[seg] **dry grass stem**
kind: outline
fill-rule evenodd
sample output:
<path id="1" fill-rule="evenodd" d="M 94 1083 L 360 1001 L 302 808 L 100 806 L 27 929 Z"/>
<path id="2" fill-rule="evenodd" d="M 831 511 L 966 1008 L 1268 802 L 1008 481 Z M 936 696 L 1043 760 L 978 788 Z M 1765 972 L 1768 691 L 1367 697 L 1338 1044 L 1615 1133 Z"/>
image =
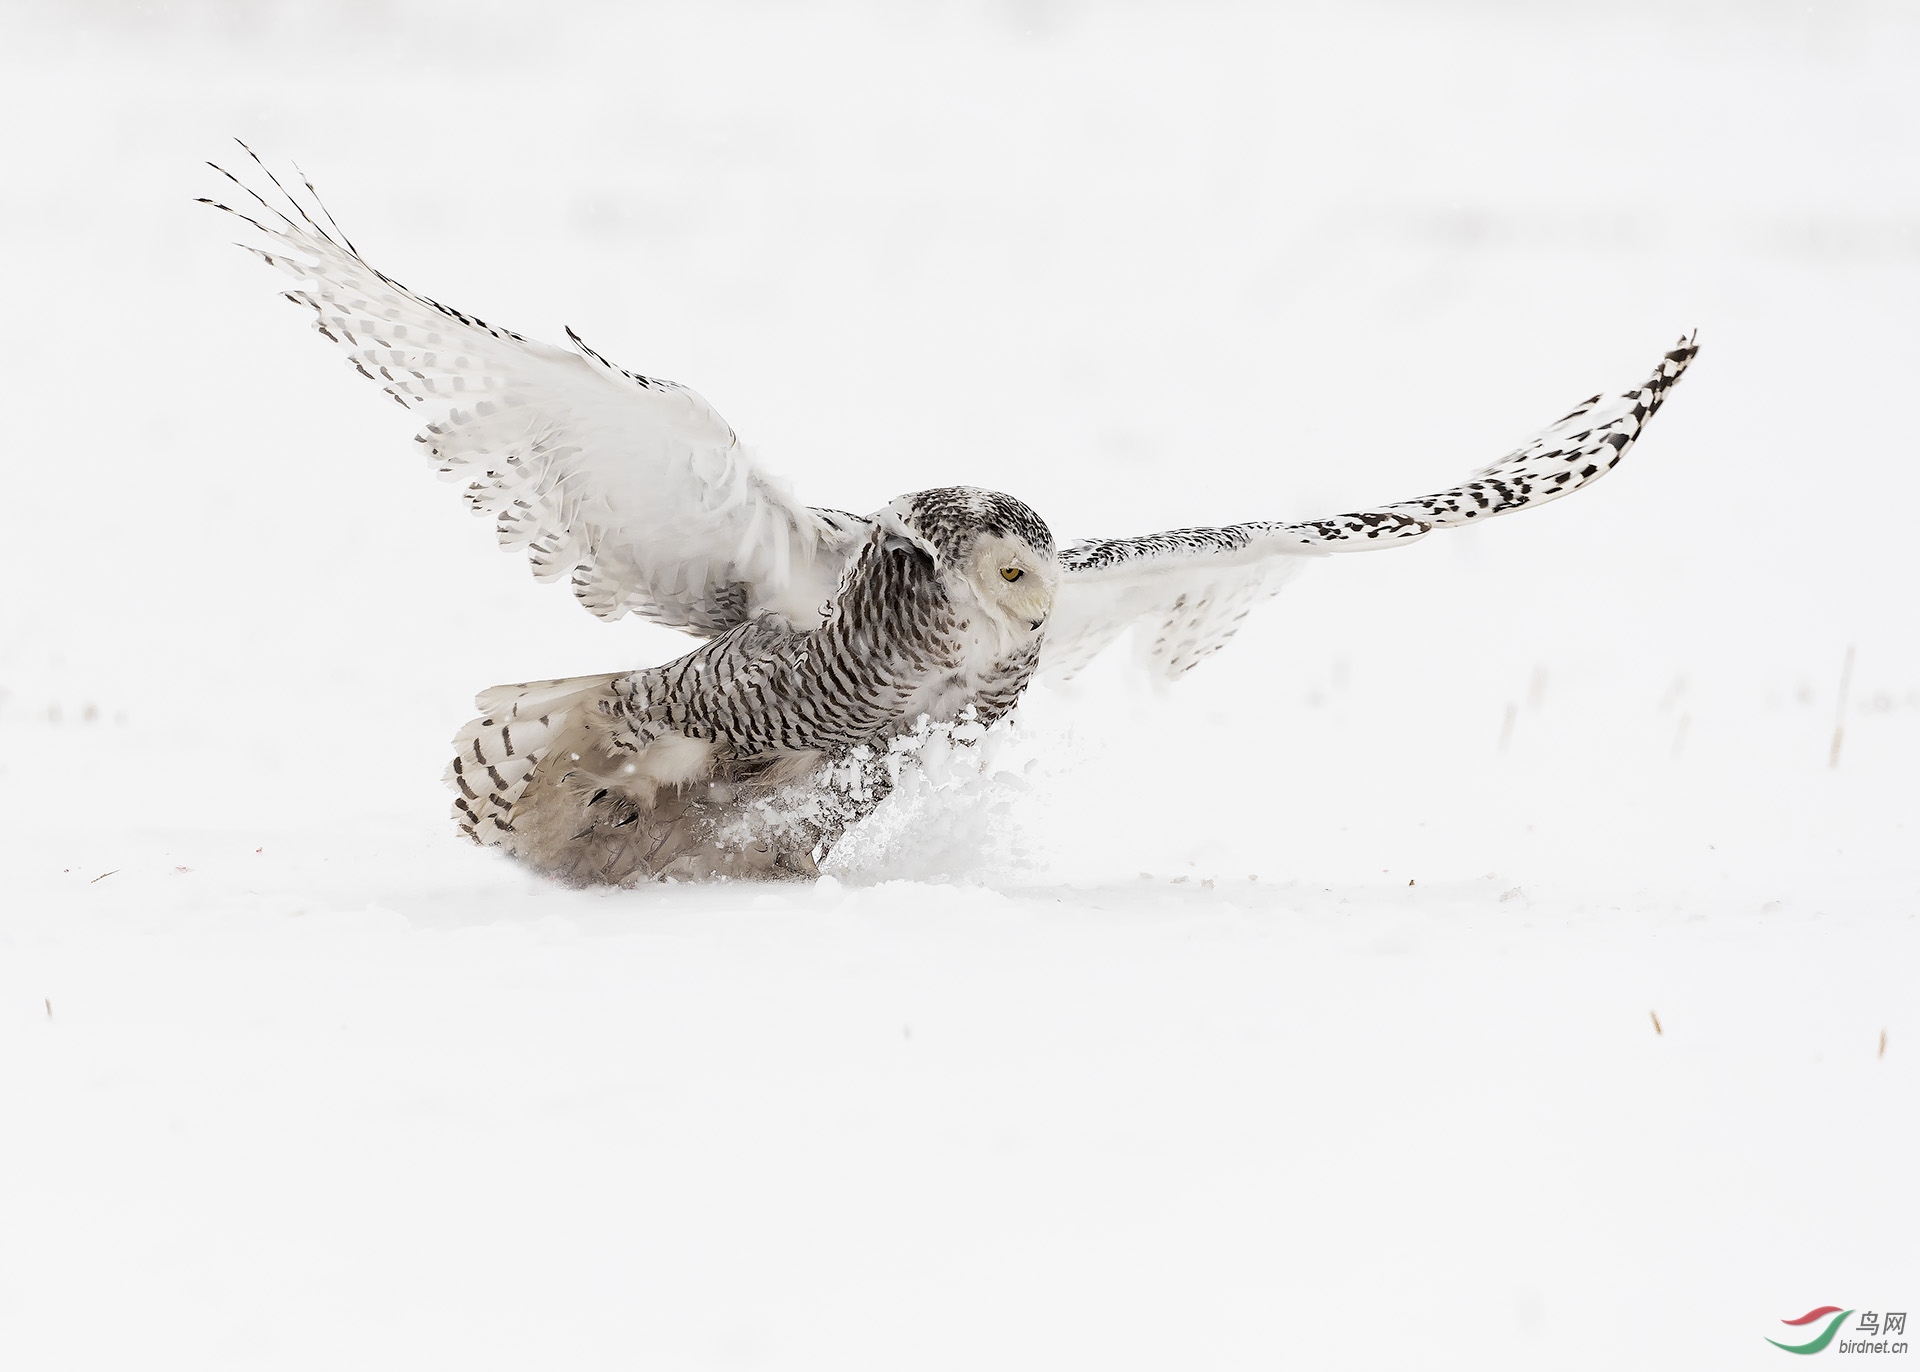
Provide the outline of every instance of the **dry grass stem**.
<path id="1" fill-rule="evenodd" d="M 1835 726 L 1830 747 L 1829 768 L 1837 768 L 1841 753 L 1844 731 L 1844 721 L 1855 657 L 1855 647 L 1849 644 L 1844 661 L 1836 708 Z"/>

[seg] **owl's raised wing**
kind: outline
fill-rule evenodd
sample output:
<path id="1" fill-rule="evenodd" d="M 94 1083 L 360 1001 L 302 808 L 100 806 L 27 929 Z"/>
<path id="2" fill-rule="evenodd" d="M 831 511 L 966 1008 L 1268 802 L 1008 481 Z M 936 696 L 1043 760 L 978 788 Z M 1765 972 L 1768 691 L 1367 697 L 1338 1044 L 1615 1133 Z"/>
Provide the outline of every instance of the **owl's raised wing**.
<path id="1" fill-rule="evenodd" d="M 444 477 L 460 482 L 472 511 L 490 517 L 502 547 L 526 547 L 536 578 L 569 577 L 574 595 L 588 611 L 609 622 L 629 613 L 704 636 L 720 633 L 766 608 L 800 622 L 815 620 L 856 537 L 851 519 L 807 507 L 755 466 L 726 422 L 703 398 L 683 385 L 619 369 L 567 330 L 577 353 L 523 337 L 415 293 L 367 263 L 313 195 L 317 219 L 246 149 L 287 203 L 285 212 L 221 167 L 220 172 L 266 213 L 203 200 L 244 220 L 270 240 L 267 246 L 240 244 L 299 280 L 284 297 L 313 311 L 315 329 L 346 352 L 349 365 L 426 421 L 416 440 Z"/>
<path id="2" fill-rule="evenodd" d="M 1643 384 L 1618 396 L 1593 396 L 1515 451 L 1458 485 L 1436 494 L 1322 520 L 1290 524 L 1263 522 L 1180 530 L 1128 539 L 1096 539 L 1075 544 L 1060 552 L 1062 579 L 1046 631 L 1041 670 L 1057 678 L 1069 678 L 1128 627 L 1135 627 L 1138 654 L 1155 673 L 1172 679 L 1226 644 L 1255 604 L 1273 594 L 1316 556 L 1401 545 L 1439 528 L 1489 518 L 1556 500 L 1592 482 L 1617 465 L 1698 351 L 1691 335 L 1681 339 Z"/>

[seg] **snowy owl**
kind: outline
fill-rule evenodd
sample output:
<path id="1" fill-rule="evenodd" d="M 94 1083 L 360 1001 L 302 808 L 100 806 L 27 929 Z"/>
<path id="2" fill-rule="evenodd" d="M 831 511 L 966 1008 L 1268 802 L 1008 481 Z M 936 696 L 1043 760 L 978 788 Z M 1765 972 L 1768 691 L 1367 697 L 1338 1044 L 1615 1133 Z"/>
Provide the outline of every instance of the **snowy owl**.
<path id="1" fill-rule="evenodd" d="M 1058 545 L 1046 521 L 1014 496 L 965 486 L 915 491 L 866 516 L 807 506 L 757 466 L 718 412 L 686 386 L 618 368 L 567 329 L 574 351 L 534 341 L 412 292 L 365 262 L 304 180 L 312 211 L 254 158 L 282 200 L 278 205 L 216 166 L 249 199 L 227 209 L 267 239 L 249 249 L 297 279 L 286 298 L 312 311 L 314 329 L 346 352 L 349 365 L 425 421 L 414 441 L 509 547 L 524 547 L 538 579 L 565 579 L 583 608 L 609 623 L 631 613 L 706 640 L 678 661 L 628 672 L 494 687 L 476 698 L 482 715 L 457 733 L 447 775 L 461 832 L 552 876 L 577 883 L 812 875 L 836 840 L 886 795 L 900 741 L 946 723 L 988 727 L 1012 711 L 1036 671 L 1067 678 L 1130 627 L 1147 668 L 1173 678 L 1225 645 L 1254 606 L 1318 556 L 1405 544 L 1432 531 L 1543 504 L 1582 488 L 1617 465 L 1697 351 L 1684 336 L 1642 384 L 1618 396 L 1590 398 L 1509 455 L 1438 494 L 1304 523 L 1253 522 Z"/>

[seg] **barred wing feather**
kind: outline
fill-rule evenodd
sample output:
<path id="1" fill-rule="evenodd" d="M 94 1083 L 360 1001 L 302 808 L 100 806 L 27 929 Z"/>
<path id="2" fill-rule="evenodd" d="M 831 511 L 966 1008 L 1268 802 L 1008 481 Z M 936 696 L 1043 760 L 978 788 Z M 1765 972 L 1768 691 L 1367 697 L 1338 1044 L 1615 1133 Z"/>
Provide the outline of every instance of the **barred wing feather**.
<path id="1" fill-rule="evenodd" d="M 1591 397 L 1522 446 L 1447 491 L 1374 509 L 1305 523 L 1258 522 L 1180 530 L 1134 538 L 1088 540 L 1061 551 L 1062 581 L 1048 629 L 1041 670 L 1058 679 L 1070 677 L 1128 628 L 1135 628 L 1137 656 L 1158 676 L 1177 677 L 1226 644 L 1255 605 L 1279 590 L 1315 556 L 1395 546 L 1423 537 L 1436 528 L 1465 524 L 1554 501 L 1596 480 L 1617 465 L 1697 353 L 1692 335 L 1681 338 L 1644 383 L 1620 395 Z"/>
<path id="2" fill-rule="evenodd" d="M 704 636 L 713 636 L 765 609 L 809 622 L 832 592 L 849 538 L 842 522 L 808 508 L 756 467 L 727 423 L 703 398 L 683 385 L 619 369 L 567 331 L 578 352 L 528 339 L 409 290 L 366 262 L 313 196 L 318 219 L 254 158 L 287 203 L 285 211 L 217 166 L 247 198 L 242 209 L 206 199 L 249 223 L 268 242 L 242 245 L 297 279 L 284 297 L 313 311 L 315 329 L 346 352 L 351 367 L 426 420 L 416 439 L 444 477 L 460 482 L 471 509 L 491 519 L 501 546 L 526 548 L 534 574 L 544 581 L 567 577 L 580 604 L 605 621 L 630 613 Z"/>

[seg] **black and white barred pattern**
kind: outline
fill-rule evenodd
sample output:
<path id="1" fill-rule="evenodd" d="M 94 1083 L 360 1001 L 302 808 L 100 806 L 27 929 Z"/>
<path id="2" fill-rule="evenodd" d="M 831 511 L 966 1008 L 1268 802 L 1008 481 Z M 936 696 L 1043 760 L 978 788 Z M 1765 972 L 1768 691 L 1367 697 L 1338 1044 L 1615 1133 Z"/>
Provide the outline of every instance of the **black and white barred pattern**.
<path id="1" fill-rule="evenodd" d="M 1178 530 L 1141 537 L 1084 541 L 1062 550 L 1063 587 L 1045 668 L 1061 677 L 1072 675 L 1133 622 L 1150 631 L 1139 643 L 1147 666 L 1163 676 L 1178 676 L 1224 646 L 1256 603 L 1276 592 L 1313 556 L 1397 546 L 1434 531 L 1549 503 L 1589 484 L 1617 465 L 1698 352 L 1693 336 L 1685 336 L 1668 352 L 1645 382 L 1617 397 L 1592 396 L 1525 444 L 1461 485 L 1427 496 L 1356 513 L 1297 523 L 1258 522 Z"/>
<path id="2" fill-rule="evenodd" d="M 1682 337 L 1644 384 L 1603 404 L 1603 395 L 1592 396 L 1514 452 L 1474 474 L 1469 482 L 1439 493 L 1362 512 L 1300 523 L 1251 522 L 1229 526 L 1181 529 L 1142 537 L 1087 540 L 1062 551 L 1060 564 L 1069 575 L 1093 573 L 1130 563 L 1295 548 L 1306 552 L 1387 546 L 1421 537 L 1436 528 L 1465 523 L 1557 500 L 1596 479 L 1617 465 L 1698 351 L 1692 335 Z"/>
<path id="3" fill-rule="evenodd" d="M 664 877 L 807 875 L 843 830 L 885 796 L 890 779 L 861 762 L 888 757 L 890 744 L 926 722 L 916 703 L 929 681 L 969 675 L 962 714 L 989 727 L 1014 708 L 1040 657 L 1039 635 L 969 674 L 976 625 L 927 548 L 875 528 L 862 546 L 821 626 L 802 629 L 773 614 L 761 615 L 669 664 L 621 676 L 498 688 L 481 702 L 499 708 L 461 733 L 447 779 L 457 789 L 456 820 L 475 842 L 500 846 L 545 872 L 575 880 L 626 881 Z M 962 560 L 981 536 L 1032 530 L 1043 556 L 1051 553 L 1051 535 L 1028 507 L 997 493 L 957 488 L 919 493 L 901 521 L 946 558 Z M 649 769 L 655 752 L 699 758 L 686 775 L 654 787 Z M 982 510 L 986 520 L 969 528 L 967 512 Z"/>
<path id="4" fill-rule="evenodd" d="M 241 245 L 298 281 L 283 297 L 311 311 L 314 330 L 345 352 L 349 367 L 425 420 L 414 439 L 442 477 L 458 483 L 471 511 L 490 520 L 500 547 L 524 547 L 536 578 L 566 581 L 583 608 L 609 622 L 630 613 L 703 636 L 724 632 L 764 608 L 803 618 L 826 597 L 857 540 L 857 532 L 807 508 L 758 466 L 724 419 L 700 395 L 680 384 L 618 367 L 566 329 L 577 352 L 545 344 L 414 292 L 364 260 L 313 194 L 311 211 L 262 165 L 277 197 L 271 199 L 216 167 L 250 202 L 245 210 L 202 198 L 253 228 L 267 243 Z"/>

